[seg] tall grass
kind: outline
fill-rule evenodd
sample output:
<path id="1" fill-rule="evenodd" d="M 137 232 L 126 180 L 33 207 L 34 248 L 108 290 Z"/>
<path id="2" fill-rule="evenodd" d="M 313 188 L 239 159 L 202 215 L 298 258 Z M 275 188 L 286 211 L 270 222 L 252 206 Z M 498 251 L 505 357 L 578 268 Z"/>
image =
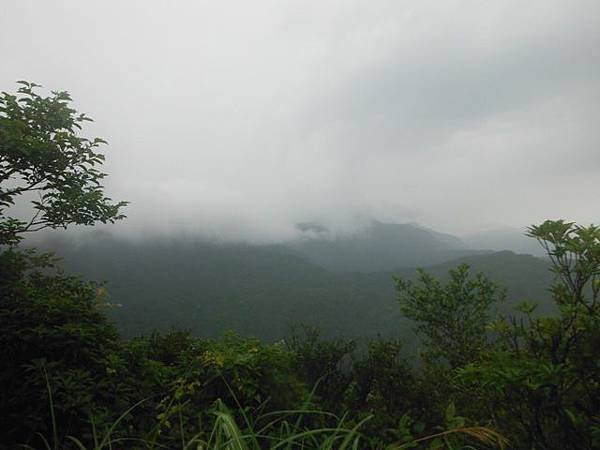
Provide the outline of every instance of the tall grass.
<path id="1" fill-rule="evenodd" d="M 47 374 L 44 368 L 52 425 L 52 446 L 45 436 L 39 435 L 44 450 L 120 450 L 124 449 L 147 450 L 260 450 L 265 449 L 282 450 L 350 450 L 382 448 L 360 432 L 360 427 L 372 417 L 368 417 L 353 425 L 348 424 L 345 417 L 339 417 L 332 413 L 305 408 L 301 409 L 271 412 L 250 416 L 234 396 L 237 409 L 234 414 L 220 399 L 216 401 L 210 412 L 212 420 L 210 426 L 190 437 L 186 433 L 181 420 L 179 431 L 179 443 L 167 445 L 157 442 L 163 423 L 159 420 L 144 438 L 114 436 L 115 431 L 121 422 L 146 400 L 143 400 L 133 405 L 117 418 L 104 432 L 101 438 L 98 435 L 95 422 L 91 417 L 92 442 L 86 445 L 76 436 L 66 436 L 64 443 L 60 442 L 53 401 L 52 391 Z M 460 427 L 429 435 L 386 447 L 386 450 L 398 450 L 423 448 L 431 443 L 436 449 L 447 449 L 451 450 L 476 448 L 471 446 L 454 447 L 449 438 L 458 435 L 466 436 L 487 448 L 497 448 L 504 449 L 507 445 L 507 441 L 503 436 L 491 429 L 484 427 Z M 336 425 L 328 427 L 307 427 L 302 424 L 307 417 L 327 419 Z M 23 449 L 40 450 L 28 445 L 22 445 Z M 236 416 L 242 418 L 242 426 L 236 421 Z M 310 398 L 305 405 L 309 404 Z"/>
<path id="2" fill-rule="evenodd" d="M 183 428 L 180 432 L 181 441 L 176 447 L 161 444 L 152 439 L 114 437 L 113 433 L 121 421 L 137 407 L 141 402 L 131 407 L 110 425 L 102 437 L 98 437 L 92 420 L 92 430 L 93 442 L 87 446 L 77 437 L 67 436 L 64 443 L 60 446 L 57 429 L 53 427 L 53 446 L 44 436 L 40 436 L 43 447 L 47 450 L 60 450 L 70 448 L 76 448 L 80 450 L 111 450 L 130 449 L 161 450 L 166 449 L 197 450 L 258 450 L 266 448 L 286 450 L 297 449 L 337 449 L 342 450 L 363 448 L 368 447 L 368 440 L 357 430 L 368 418 L 351 428 L 346 426 L 342 417 L 336 426 L 310 429 L 301 427 L 301 419 L 308 415 L 323 415 L 331 418 L 336 416 L 326 412 L 305 410 L 296 410 L 273 412 L 258 416 L 254 421 L 244 413 L 244 426 L 240 426 L 234 415 L 222 401 L 218 400 L 211 412 L 213 420 L 210 427 L 190 437 L 186 437 Z M 32 450 L 37 450 L 28 444 L 22 447 Z M 156 435 L 158 430 L 151 430 L 150 435 Z"/>
<path id="3" fill-rule="evenodd" d="M 118 424 L 140 404 L 137 404 L 130 408 L 114 422 L 100 439 L 93 430 L 94 441 L 88 447 L 76 437 L 68 436 L 64 444 L 59 446 L 57 435 L 53 437 L 54 447 L 50 445 L 47 439 L 41 439 L 46 450 L 61 450 L 74 447 L 79 450 L 119 450 L 123 449 L 156 450 L 174 449 L 189 450 L 260 450 L 268 448 L 274 450 L 354 450 L 375 448 L 372 442 L 360 432 L 360 428 L 369 418 L 365 419 L 352 427 L 346 426 L 344 418 L 338 418 L 337 426 L 318 428 L 303 428 L 298 425 L 300 419 L 308 415 L 325 415 L 329 418 L 334 417 L 331 413 L 317 411 L 299 410 L 273 412 L 257 417 L 255 421 L 247 423 L 242 428 L 237 422 L 232 412 L 221 401 L 217 401 L 211 413 L 214 419 L 211 427 L 191 437 L 186 437 L 182 430 L 181 441 L 177 446 L 161 444 L 152 439 L 113 437 L 113 433 Z M 435 448 L 442 449 L 475 448 L 473 447 L 455 447 L 446 439 L 454 435 L 466 435 L 486 447 L 505 449 L 507 441 L 500 434 L 488 428 L 482 427 L 464 427 L 444 431 L 400 444 L 389 446 L 387 450 L 395 450 L 425 448 L 425 444 L 437 440 L 441 443 Z M 29 446 L 23 446 L 31 450 L 35 448 Z M 255 426 L 266 421 L 262 426 Z"/>

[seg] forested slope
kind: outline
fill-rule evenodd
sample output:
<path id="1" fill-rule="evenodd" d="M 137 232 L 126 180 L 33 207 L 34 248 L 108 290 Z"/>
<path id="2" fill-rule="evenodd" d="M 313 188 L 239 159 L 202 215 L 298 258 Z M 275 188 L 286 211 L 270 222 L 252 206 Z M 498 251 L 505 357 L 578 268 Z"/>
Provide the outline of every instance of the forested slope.
<path id="1" fill-rule="evenodd" d="M 135 243 L 101 235 L 76 245 L 65 240 L 48 244 L 64 257 L 67 271 L 80 274 L 87 278 L 107 281 L 108 302 L 123 305 L 109 310 L 123 335 L 130 336 L 149 332 L 154 329 L 164 330 L 174 326 L 185 328 L 200 336 L 216 336 L 231 328 L 244 335 L 252 335 L 268 340 L 278 340 L 288 335 L 292 325 L 302 322 L 322 328 L 324 336 L 343 336 L 357 338 L 377 335 L 410 337 L 410 327 L 400 313 L 395 297 L 393 276 L 413 277 L 416 269 L 404 269 L 393 272 L 355 273 L 332 273 L 302 258 L 281 246 L 254 246 L 242 244 L 215 244 L 186 240 L 147 241 Z M 545 262 L 538 258 L 506 252 L 471 256 L 428 267 L 429 272 L 441 278 L 446 277 L 448 269 L 461 263 L 469 263 L 475 271 L 483 271 L 499 284 L 508 288 L 508 305 L 522 299 L 546 300 L 551 275 Z"/>

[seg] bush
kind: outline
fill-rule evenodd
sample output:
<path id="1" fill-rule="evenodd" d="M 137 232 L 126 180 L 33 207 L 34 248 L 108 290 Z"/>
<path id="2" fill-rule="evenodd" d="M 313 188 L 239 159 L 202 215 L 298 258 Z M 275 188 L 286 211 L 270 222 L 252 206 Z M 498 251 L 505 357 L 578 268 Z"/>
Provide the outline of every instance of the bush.
<path id="1" fill-rule="evenodd" d="M 32 251 L 21 252 L 11 249 L 0 254 L 0 327 L 0 347 L 4 353 L 0 363 L 0 413 L 3 418 L 3 436 L 6 442 L 26 442 L 36 432 L 49 432 L 48 383 L 51 387 L 55 405 L 55 414 L 63 425 L 65 434 L 78 431 L 87 418 L 92 406 L 107 403 L 112 386 L 103 384 L 110 366 L 110 354 L 118 348 L 118 337 L 114 328 L 97 309 L 98 285 L 54 272 L 53 261 L 51 255 L 39 255 Z"/>

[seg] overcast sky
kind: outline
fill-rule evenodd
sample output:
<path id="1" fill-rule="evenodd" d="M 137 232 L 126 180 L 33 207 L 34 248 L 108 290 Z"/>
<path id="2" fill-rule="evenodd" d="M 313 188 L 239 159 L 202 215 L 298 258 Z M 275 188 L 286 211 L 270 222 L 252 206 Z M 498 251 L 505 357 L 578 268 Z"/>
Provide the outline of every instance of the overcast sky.
<path id="1" fill-rule="evenodd" d="M 0 90 L 15 91 L 15 80 L 24 79 L 73 94 L 76 106 L 96 120 L 84 133 L 105 138 L 107 188 L 114 198 L 131 200 L 127 221 L 115 229 L 131 233 L 173 230 L 258 239 L 290 237 L 296 222 L 319 221 L 341 231 L 372 217 L 384 221 L 403 222 L 414 221 L 439 230 L 458 234 L 504 226 L 522 227 L 549 218 L 567 218 L 585 223 L 600 222 L 600 6 L 599 0 L 485 1 L 318 0 L 108 1 L 2 0 L 0 7 Z"/>

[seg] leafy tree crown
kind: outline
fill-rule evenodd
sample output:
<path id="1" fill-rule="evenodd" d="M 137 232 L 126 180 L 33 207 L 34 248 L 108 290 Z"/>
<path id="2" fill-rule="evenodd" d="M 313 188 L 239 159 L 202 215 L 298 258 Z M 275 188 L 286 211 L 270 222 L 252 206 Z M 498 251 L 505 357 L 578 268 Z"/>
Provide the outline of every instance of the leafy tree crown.
<path id="1" fill-rule="evenodd" d="M 112 223 L 125 217 L 121 212 L 127 201 L 114 202 L 105 195 L 101 181 L 106 175 L 97 168 L 104 162 L 104 155 L 97 151 L 98 147 L 106 142 L 99 138 L 90 139 L 79 135 L 82 125 L 92 119 L 70 107 L 71 97 L 67 92 L 53 91 L 50 96 L 45 97 L 37 93 L 38 84 L 20 81 L 16 95 L 2 92 L 0 96 L 0 245 L 14 245 L 22 239 L 24 233 L 38 231 L 45 228 L 65 228 L 70 224 L 92 225 L 97 222 Z M 25 219 L 13 216 L 11 209 L 20 197 L 29 203 L 31 216 Z"/>

